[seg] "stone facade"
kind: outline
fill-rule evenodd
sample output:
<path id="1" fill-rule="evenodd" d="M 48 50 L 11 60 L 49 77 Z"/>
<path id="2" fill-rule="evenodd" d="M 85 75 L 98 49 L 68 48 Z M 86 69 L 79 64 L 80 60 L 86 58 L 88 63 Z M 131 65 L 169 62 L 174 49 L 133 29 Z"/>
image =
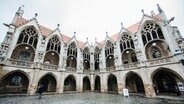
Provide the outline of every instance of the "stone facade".
<path id="1" fill-rule="evenodd" d="M 58 26 L 56 29 L 52 30 L 38 24 L 36 17 L 29 20 L 22 18 L 23 13 L 21 8 L 18 9 L 11 24 L 5 24 L 9 28 L 4 40 L 1 45 L 0 56 L 0 94 L 15 93 L 26 93 L 31 95 L 36 93 L 38 87 L 41 85 L 45 85 L 45 92 L 50 93 L 64 93 L 70 91 L 77 92 L 92 91 L 116 93 L 123 94 L 123 89 L 127 88 L 130 93 L 134 93 L 143 94 L 148 97 L 153 97 L 164 94 L 173 95 L 178 94 L 178 85 L 184 85 L 184 53 L 183 55 L 184 49 L 183 47 L 184 41 L 177 27 L 170 25 L 171 20 L 167 19 L 165 14 L 158 5 L 159 14 L 150 16 L 144 13 L 141 21 L 133 25 L 128 28 L 122 27 L 119 33 L 112 36 L 107 36 L 103 42 L 98 42 L 96 41 L 94 45 L 89 45 L 88 40 L 84 43 L 80 41 L 76 40 L 75 34 L 71 38 L 61 33 Z"/>

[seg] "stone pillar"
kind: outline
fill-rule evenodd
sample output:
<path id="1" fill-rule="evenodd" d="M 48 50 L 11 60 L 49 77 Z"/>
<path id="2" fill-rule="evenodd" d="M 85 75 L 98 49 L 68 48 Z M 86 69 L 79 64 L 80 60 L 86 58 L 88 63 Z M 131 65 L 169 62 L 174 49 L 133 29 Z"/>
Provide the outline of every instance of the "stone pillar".
<path id="1" fill-rule="evenodd" d="M 124 84 L 122 83 L 118 83 L 118 94 L 123 94 Z"/>
<path id="2" fill-rule="evenodd" d="M 91 74 L 90 78 L 91 76 L 91 83 L 90 81 L 91 85 L 91 91 L 94 91 L 94 74 Z"/>
<path id="3" fill-rule="evenodd" d="M 76 91 L 78 92 L 82 92 L 83 90 L 83 76 L 80 72 L 78 75 L 78 77 L 76 81 Z"/>
<path id="4" fill-rule="evenodd" d="M 106 75 L 104 74 L 99 75 L 101 76 L 100 81 L 101 79 L 101 92 L 107 92 L 107 84 Z"/>
<path id="5" fill-rule="evenodd" d="M 32 80 L 29 85 L 27 93 L 30 95 L 34 95 L 35 94 L 37 90 L 38 82 L 39 78 L 38 80 L 39 76 L 39 74 L 40 70 L 38 69 L 36 69 L 33 71 Z"/>
<path id="6" fill-rule="evenodd" d="M 156 96 L 154 88 L 152 83 L 145 83 L 144 85 L 145 93 L 146 97 L 150 97 L 151 98 Z"/>
<path id="7" fill-rule="evenodd" d="M 59 81 L 58 82 L 57 89 L 57 93 L 63 93 L 64 89 L 64 82 L 65 78 L 64 77 L 64 72 L 61 72 Z"/>

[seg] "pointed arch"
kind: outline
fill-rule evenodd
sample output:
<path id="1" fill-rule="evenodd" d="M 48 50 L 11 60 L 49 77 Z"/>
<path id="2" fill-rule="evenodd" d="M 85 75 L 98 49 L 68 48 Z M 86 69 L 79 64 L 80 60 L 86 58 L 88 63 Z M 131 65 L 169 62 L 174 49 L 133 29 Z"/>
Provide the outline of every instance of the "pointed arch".
<path id="1" fill-rule="evenodd" d="M 160 68 L 159 68 L 152 73 L 151 78 L 153 82 L 153 86 L 157 95 L 165 95 L 165 94 L 173 96 L 174 95 L 181 95 L 180 91 L 179 90 L 179 85 L 183 85 L 184 84 L 184 80 L 180 75 L 180 74 L 171 69 L 166 68 L 162 67 Z"/>
<path id="2" fill-rule="evenodd" d="M 68 45 L 67 56 L 66 67 L 72 68 L 76 68 L 77 66 L 77 47 L 75 43 L 76 42 L 72 42 Z"/>
<path id="3" fill-rule="evenodd" d="M 83 79 L 83 91 L 90 91 L 91 89 L 91 85 L 89 77 L 85 76 Z"/>
<path id="4" fill-rule="evenodd" d="M 90 52 L 88 47 L 85 47 L 83 51 L 83 62 L 84 70 L 90 70 Z"/>
<path id="5" fill-rule="evenodd" d="M 95 67 L 95 70 L 100 70 L 99 65 L 99 61 L 100 49 L 97 47 L 95 47 L 94 56 L 94 61 L 95 65 L 94 63 Z"/>
<path id="6" fill-rule="evenodd" d="M 96 76 L 94 82 L 95 80 L 94 84 L 95 82 L 94 90 L 96 91 L 100 91 L 101 89 L 101 85 L 100 76 L 96 75 L 98 76 Z"/>
<path id="7" fill-rule="evenodd" d="M 129 92 L 132 93 L 145 93 L 144 86 L 142 79 L 140 75 L 134 72 L 131 71 L 129 72 L 125 75 L 125 85 L 128 90 L 129 88 Z"/>
<path id="8" fill-rule="evenodd" d="M 17 41 L 17 45 L 20 44 L 28 44 L 32 46 L 32 48 L 33 46 L 35 50 L 36 49 L 38 41 L 38 33 L 37 29 L 33 26 L 28 26 L 24 28 L 21 32 Z"/>
<path id="9" fill-rule="evenodd" d="M 143 44 L 146 45 L 148 42 L 149 44 L 149 41 L 160 39 L 161 40 L 165 40 L 164 35 L 162 31 L 160 26 L 156 23 L 152 21 L 146 21 L 143 25 L 141 31 Z"/>
<path id="10" fill-rule="evenodd" d="M 117 92 L 118 91 L 117 80 L 116 76 L 112 74 L 111 73 L 108 77 L 107 82 L 108 86 L 107 84 L 108 88 L 108 91 L 111 92 Z"/>
<path id="11" fill-rule="evenodd" d="M 12 71 L 8 73 L 0 79 L 0 94 L 6 94 L 4 93 L 8 94 L 12 93 L 14 94 L 23 93 L 27 93 L 30 80 L 29 76 L 27 75 L 28 74 L 20 70 L 14 70 L 16 71 Z"/>
<path id="12" fill-rule="evenodd" d="M 56 35 L 54 35 L 54 36 L 50 38 L 47 44 L 46 52 L 47 51 L 54 51 L 59 54 L 60 54 L 61 47 L 61 43 L 59 37 Z"/>
<path id="13" fill-rule="evenodd" d="M 38 86 L 43 85 L 44 87 L 45 92 L 56 92 L 57 82 L 57 80 L 55 76 L 53 75 L 55 74 L 50 73 L 46 73 L 48 74 L 43 75 L 40 79 L 38 83 Z"/>
<path id="14" fill-rule="evenodd" d="M 65 78 L 64 83 L 64 91 L 76 91 L 76 79 L 74 75 L 69 75 Z"/>

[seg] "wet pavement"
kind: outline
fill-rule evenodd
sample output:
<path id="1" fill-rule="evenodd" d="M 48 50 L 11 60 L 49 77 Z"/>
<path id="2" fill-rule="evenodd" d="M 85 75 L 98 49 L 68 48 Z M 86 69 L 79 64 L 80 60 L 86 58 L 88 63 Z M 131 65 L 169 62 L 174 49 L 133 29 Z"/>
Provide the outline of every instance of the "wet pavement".
<path id="1" fill-rule="evenodd" d="M 111 94 L 99 93 L 88 92 L 84 93 L 74 93 L 55 95 L 44 95 L 43 94 L 42 99 L 38 99 L 38 96 L 1 96 L 0 99 L 0 104 L 184 104 L 184 101 L 173 100 L 161 99 L 155 98 L 157 99 L 151 99 L 143 97 L 137 96 L 123 97 L 123 95 Z"/>

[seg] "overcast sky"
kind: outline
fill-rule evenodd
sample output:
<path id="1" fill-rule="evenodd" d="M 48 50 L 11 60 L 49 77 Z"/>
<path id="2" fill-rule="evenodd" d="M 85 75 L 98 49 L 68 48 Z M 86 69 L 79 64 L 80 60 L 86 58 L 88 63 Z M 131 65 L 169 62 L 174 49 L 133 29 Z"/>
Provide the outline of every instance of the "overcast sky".
<path id="1" fill-rule="evenodd" d="M 74 31 L 76 31 L 76 36 L 78 40 L 85 42 L 87 36 L 89 43 L 94 42 L 96 36 L 97 37 L 97 41 L 101 41 L 105 39 L 106 33 L 107 30 L 109 36 L 113 35 L 120 31 L 121 23 L 122 21 L 125 28 L 141 20 L 142 16 L 141 9 L 144 9 L 145 13 L 149 15 L 152 10 L 156 13 L 158 13 L 156 4 L 160 4 L 161 7 L 167 15 L 168 19 L 174 16 L 175 20 L 171 24 L 179 28 L 182 35 L 184 36 L 184 0 L 0 0 L 0 42 L 2 42 L 7 31 L 7 27 L 4 26 L 3 23 L 11 23 L 15 13 L 20 5 L 24 5 L 24 13 L 23 18 L 29 19 L 33 17 L 35 13 L 38 13 L 38 17 L 37 17 L 39 24 L 43 25 L 52 29 L 56 28 L 59 22 L 61 33 L 65 34 L 71 37 L 73 36 Z"/>

